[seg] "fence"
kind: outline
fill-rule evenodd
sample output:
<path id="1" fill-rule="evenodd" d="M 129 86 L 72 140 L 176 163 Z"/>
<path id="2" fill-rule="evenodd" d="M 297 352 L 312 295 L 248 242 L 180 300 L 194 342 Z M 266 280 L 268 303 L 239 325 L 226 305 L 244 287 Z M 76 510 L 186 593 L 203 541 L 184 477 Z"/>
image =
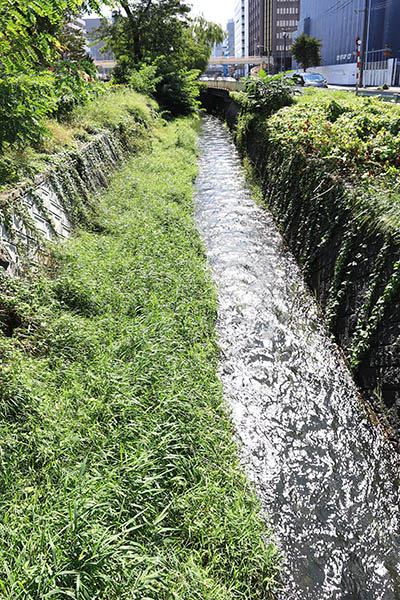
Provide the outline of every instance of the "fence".
<path id="1" fill-rule="evenodd" d="M 366 86 L 371 86 L 376 87 L 386 84 L 390 86 L 398 84 L 397 77 L 397 59 L 389 58 L 387 56 L 387 49 L 382 50 L 375 50 L 367 52 L 363 77 L 363 84 Z"/>

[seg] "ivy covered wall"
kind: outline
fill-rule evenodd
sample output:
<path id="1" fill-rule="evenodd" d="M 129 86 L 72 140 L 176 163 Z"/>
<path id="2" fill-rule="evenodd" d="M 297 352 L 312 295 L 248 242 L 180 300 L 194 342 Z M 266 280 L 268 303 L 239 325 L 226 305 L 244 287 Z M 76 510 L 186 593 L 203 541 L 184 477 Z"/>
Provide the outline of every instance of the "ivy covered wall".
<path id="1" fill-rule="evenodd" d="M 70 151 L 58 156 L 56 164 L 50 171 L 37 177 L 34 182 L 0 195 L 0 269 L 13 276 L 21 272 L 32 264 L 46 257 L 45 241 L 68 237 L 76 225 L 92 223 L 95 209 L 94 196 L 97 191 L 106 186 L 109 177 L 123 155 L 123 146 L 117 134 L 104 133 L 97 136 L 78 151 Z"/>

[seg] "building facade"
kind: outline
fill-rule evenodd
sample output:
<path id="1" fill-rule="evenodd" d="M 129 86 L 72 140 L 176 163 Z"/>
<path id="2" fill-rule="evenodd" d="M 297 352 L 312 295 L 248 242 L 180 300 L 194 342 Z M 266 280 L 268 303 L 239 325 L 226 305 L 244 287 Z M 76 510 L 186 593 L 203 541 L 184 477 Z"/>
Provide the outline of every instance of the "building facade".
<path id="1" fill-rule="evenodd" d="M 322 58 L 322 65 L 343 65 L 356 62 L 356 37 L 363 38 L 365 14 L 365 0 L 350 0 L 338 2 L 337 0 L 301 0 L 298 34 L 305 33 L 321 40 L 322 44 L 321 54 Z M 400 59 L 400 0 L 370 0 L 370 9 L 367 18 L 367 29 L 366 46 L 368 62 L 375 62 L 388 56 Z"/>
<path id="2" fill-rule="evenodd" d="M 249 28 L 249 55 L 251 56 L 263 54 L 267 57 L 270 68 L 273 72 L 289 69 L 291 66 L 291 57 L 292 35 L 297 30 L 299 17 L 299 10 L 300 0 L 248 0 L 249 4 L 248 16 Z"/>
<path id="3" fill-rule="evenodd" d="M 249 55 L 249 41 L 248 18 L 249 0 L 236 0 L 235 9 L 235 17 L 234 21 L 235 29 L 235 37 L 234 41 L 235 55 L 237 57 L 244 57 Z M 248 72 L 248 68 L 242 66 L 237 69 L 237 76 L 245 76 Z"/>
<path id="4" fill-rule="evenodd" d="M 226 44 L 227 48 L 228 56 L 235 56 L 235 23 L 234 19 L 230 19 L 227 23 L 227 33 Z"/>
<path id="5" fill-rule="evenodd" d="M 300 0 L 270 0 L 272 4 L 271 12 L 272 16 L 272 22 L 270 26 L 272 33 L 272 42 L 275 71 L 284 71 L 292 68 L 292 58 L 291 53 L 293 34 L 297 31 L 300 12 Z"/>
<path id="6" fill-rule="evenodd" d="M 248 0 L 249 7 L 248 10 L 248 25 L 249 31 L 248 35 L 249 45 L 249 56 L 257 56 L 267 54 L 266 50 L 264 47 L 265 15 L 265 4 L 264 0 Z"/>

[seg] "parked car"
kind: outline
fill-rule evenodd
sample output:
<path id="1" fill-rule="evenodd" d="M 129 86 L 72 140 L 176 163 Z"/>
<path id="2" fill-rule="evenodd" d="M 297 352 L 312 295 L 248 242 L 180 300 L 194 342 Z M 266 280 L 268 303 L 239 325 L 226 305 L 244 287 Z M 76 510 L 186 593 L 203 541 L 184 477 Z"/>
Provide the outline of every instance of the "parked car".
<path id="1" fill-rule="evenodd" d="M 296 84 L 305 87 L 321 87 L 326 88 L 328 87 L 326 79 L 321 74 L 317 73 L 293 73 L 292 77 Z"/>

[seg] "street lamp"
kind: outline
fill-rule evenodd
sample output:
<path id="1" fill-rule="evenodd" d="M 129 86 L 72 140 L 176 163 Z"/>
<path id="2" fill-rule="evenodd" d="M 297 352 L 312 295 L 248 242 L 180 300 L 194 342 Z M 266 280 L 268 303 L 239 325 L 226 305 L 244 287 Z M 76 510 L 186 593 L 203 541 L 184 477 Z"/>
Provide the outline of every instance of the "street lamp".
<path id="1" fill-rule="evenodd" d="M 289 34 L 285 32 L 283 34 L 284 46 L 283 63 L 283 67 L 282 71 L 285 72 L 286 70 L 286 57 L 287 39 L 289 38 Z"/>
<path id="2" fill-rule="evenodd" d="M 267 70 L 269 76 L 270 70 L 270 57 L 269 48 L 267 48 Z M 256 46 L 256 49 L 262 48 L 264 52 L 264 57 L 265 55 L 265 46 L 262 45 L 258 43 Z M 254 41 L 256 41 L 255 39 Z"/>

